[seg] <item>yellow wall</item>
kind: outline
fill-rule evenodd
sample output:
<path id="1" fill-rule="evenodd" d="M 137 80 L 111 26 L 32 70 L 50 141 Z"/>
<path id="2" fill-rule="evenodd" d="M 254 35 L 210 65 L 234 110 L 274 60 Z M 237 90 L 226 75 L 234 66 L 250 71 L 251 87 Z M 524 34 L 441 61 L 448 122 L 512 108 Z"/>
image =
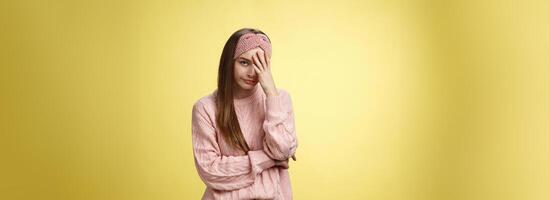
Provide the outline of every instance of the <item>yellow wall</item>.
<path id="1" fill-rule="evenodd" d="M 331 3 L 314 1 L 117 1 L 99 1 L 5 1 L 0 4 L 0 90 L 0 199 L 97 199 L 138 200 L 199 199 L 205 187 L 197 175 L 193 162 L 191 142 L 191 109 L 194 102 L 215 89 L 218 61 L 224 44 L 230 34 L 241 27 L 254 27 L 266 31 L 273 43 L 272 65 L 276 86 L 289 90 L 294 101 L 299 145 L 297 153 L 298 161 L 289 163 L 295 199 L 434 199 L 549 199 L 549 175 L 549 90 L 548 85 L 549 1 L 519 1 L 473 0 L 446 2 L 431 0 L 417 1 L 335 1 Z"/>

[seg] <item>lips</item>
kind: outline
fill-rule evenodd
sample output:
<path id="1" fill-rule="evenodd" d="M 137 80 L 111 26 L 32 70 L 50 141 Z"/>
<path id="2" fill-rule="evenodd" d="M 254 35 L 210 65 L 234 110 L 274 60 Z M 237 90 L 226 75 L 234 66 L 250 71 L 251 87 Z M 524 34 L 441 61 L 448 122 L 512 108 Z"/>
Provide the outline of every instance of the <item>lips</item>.
<path id="1" fill-rule="evenodd" d="M 246 84 L 253 85 L 257 82 L 252 80 L 243 79 Z"/>

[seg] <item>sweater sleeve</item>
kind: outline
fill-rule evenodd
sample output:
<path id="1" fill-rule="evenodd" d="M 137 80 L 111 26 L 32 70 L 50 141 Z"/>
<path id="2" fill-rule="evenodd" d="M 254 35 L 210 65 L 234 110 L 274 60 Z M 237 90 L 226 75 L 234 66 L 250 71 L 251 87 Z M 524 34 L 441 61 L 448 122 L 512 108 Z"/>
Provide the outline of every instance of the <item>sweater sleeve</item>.
<path id="1" fill-rule="evenodd" d="M 198 102 L 193 106 L 192 113 L 192 138 L 194 159 L 196 168 L 201 179 L 207 186 L 219 190 L 234 190 L 243 188 L 253 184 L 256 177 L 264 170 L 275 166 L 275 161 L 269 157 L 263 150 L 248 151 L 248 155 L 242 156 L 225 156 L 220 153 L 219 146 L 217 142 L 215 129 L 209 117 L 203 104 Z"/>
<path id="2" fill-rule="evenodd" d="M 279 94 L 276 96 L 267 96 L 266 101 L 266 109 L 265 120 L 263 124 L 263 128 L 265 133 L 264 144 L 263 148 L 269 157 L 278 160 L 285 160 L 295 154 L 298 145 L 298 141 L 296 136 L 294 115 L 291 97 L 290 97 L 289 93 L 284 90 L 279 90 Z"/>

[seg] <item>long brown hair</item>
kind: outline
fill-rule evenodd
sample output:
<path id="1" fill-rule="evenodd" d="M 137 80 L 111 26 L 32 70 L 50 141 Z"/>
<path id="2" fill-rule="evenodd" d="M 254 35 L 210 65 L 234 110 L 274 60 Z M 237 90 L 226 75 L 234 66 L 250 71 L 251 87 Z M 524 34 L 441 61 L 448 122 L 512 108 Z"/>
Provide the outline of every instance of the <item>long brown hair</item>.
<path id="1" fill-rule="evenodd" d="M 233 33 L 229 38 L 224 47 L 219 64 L 216 103 L 217 110 L 216 119 L 218 126 L 223 133 L 222 134 L 225 140 L 231 147 L 242 150 L 247 153 L 250 149 L 246 142 L 240 127 L 235 110 L 233 97 L 237 84 L 234 79 L 234 66 L 235 60 L 233 59 L 236 46 L 239 39 L 244 34 L 252 32 L 258 34 L 258 33 L 267 35 L 260 30 L 249 28 L 243 28 Z"/>

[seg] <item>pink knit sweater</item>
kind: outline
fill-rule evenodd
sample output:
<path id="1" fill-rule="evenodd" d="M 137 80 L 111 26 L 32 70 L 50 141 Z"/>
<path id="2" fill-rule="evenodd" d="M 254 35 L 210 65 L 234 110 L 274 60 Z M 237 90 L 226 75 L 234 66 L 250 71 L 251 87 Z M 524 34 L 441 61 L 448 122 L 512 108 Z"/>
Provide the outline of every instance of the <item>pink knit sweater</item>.
<path id="1" fill-rule="evenodd" d="M 247 97 L 239 99 L 234 99 L 235 109 L 240 126 L 246 141 L 251 150 L 246 153 L 240 150 L 236 150 L 227 145 L 216 124 L 216 114 L 215 97 L 217 90 L 208 95 L 201 98 L 194 104 L 192 112 L 192 139 L 195 164 L 199 177 L 207 186 L 201 200 L 263 199 L 286 200 L 292 199 L 292 191 L 288 169 L 275 166 L 275 160 L 286 160 L 295 154 L 298 144 L 295 129 L 294 116 L 291 99 L 289 93 L 283 89 L 279 89 L 279 95 L 270 97 L 266 96 L 258 83 L 253 90 L 253 94 Z"/>

